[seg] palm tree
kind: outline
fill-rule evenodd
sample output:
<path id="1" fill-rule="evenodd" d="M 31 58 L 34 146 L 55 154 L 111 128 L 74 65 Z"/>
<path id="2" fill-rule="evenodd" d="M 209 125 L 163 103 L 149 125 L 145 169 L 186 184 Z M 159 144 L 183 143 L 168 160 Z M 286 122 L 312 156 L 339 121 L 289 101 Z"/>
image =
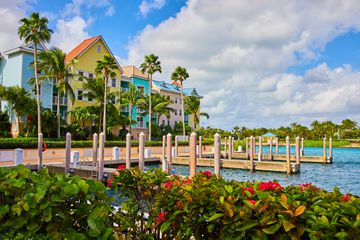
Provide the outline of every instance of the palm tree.
<path id="1" fill-rule="evenodd" d="M 129 119 L 130 117 L 129 131 L 130 135 L 132 131 L 132 114 L 135 106 L 136 107 L 140 107 L 140 105 L 144 103 L 145 99 L 144 98 L 144 94 L 142 90 L 138 90 L 135 85 L 131 84 L 129 84 L 129 91 L 121 93 L 121 105 L 124 106 L 129 106 Z"/>
<path id="2" fill-rule="evenodd" d="M 106 103 L 108 87 L 107 87 L 109 79 L 110 78 L 112 78 L 116 77 L 116 72 L 114 71 L 119 69 L 115 59 L 112 56 L 108 55 L 104 55 L 103 59 L 97 61 L 96 63 L 95 74 L 103 76 L 104 82 L 104 93 L 103 122 L 103 127 L 104 137 L 106 140 Z"/>
<path id="3" fill-rule="evenodd" d="M 183 81 L 185 81 L 188 77 L 189 79 L 189 74 L 188 74 L 186 69 L 180 66 L 178 66 L 171 75 L 171 79 L 176 82 L 179 81 L 181 86 L 181 94 L 182 112 L 182 116 L 183 134 L 184 139 L 185 137 L 185 122 L 184 105 L 183 88 Z"/>
<path id="4" fill-rule="evenodd" d="M 168 96 L 162 95 L 158 93 L 154 94 L 151 99 L 151 109 L 153 113 L 157 114 L 157 124 L 160 125 L 159 120 L 160 122 L 160 118 L 163 114 L 165 117 L 170 118 L 170 112 L 176 111 L 168 105 L 173 104 L 173 100 Z M 141 110 L 147 111 L 143 114 L 146 115 L 149 108 L 149 98 L 146 98 L 142 104 L 140 106 Z"/>
<path id="5" fill-rule="evenodd" d="M 152 103 L 151 99 L 152 83 L 152 78 L 153 74 L 157 72 L 161 73 L 162 72 L 161 67 L 161 63 L 158 59 L 158 56 L 154 55 L 155 54 L 145 55 L 144 61 L 141 65 L 140 68 L 143 74 L 146 73 L 147 73 L 149 80 L 149 117 L 148 115 L 149 121 L 149 140 L 151 140 L 151 117 L 152 109 L 151 105 Z"/>
<path id="6" fill-rule="evenodd" d="M 38 67 L 40 71 L 44 73 L 39 79 L 53 79 L 57 80 L 56 89 L 57 87 L 57 137 L 60 138 L 60 95 L 68 95 L 73 103 L 75 96 L 72 88 L 67 79 L 74 76 L 71 72 L 71 68 L 77 60 L 74 59 L 66 64 L 65 61 L 66 54 L 61 49 L 55 48 L 50 49 L 52 50 L 47 51 L 43 51 L 39 53 L 39 60 Z"/>
<path id="7" fill-rule="evenodd" d="M 200 109 L 200 99 L 194 96 L 189 96 L 185 98 L 185 111 L 189 114 L 193 114 L 194 116 L 194 124 L 195 122 L 194 129 L 196 124 L 199 124 L 200 120 L 198 116 L 198 113 Z M 207 117 L 208 120 L 209 116 L 207 113 L 201 111 L 200 116 L 204 116 Z"/>
<path id="8" fill-rule="evenodd" d="M 34 71 L 36 86 L 36 93 L 38 125 L 38 133 L 41 133 L 41 110 L 40 105 L 39 82 L 38 78 L 37 57 L 37 47 L 40 42 L 49 42 L 51 38 L 51 34 L 53 31 L 47 27 L 48 19 L 44 17 L 40 18 L 39 13 L 32 13 L 28 19 L 24 18 L 20 20 L 20 24 L 22 24 L 18 29 L 18 33 L 22 41 L 24 39 L 25 43 L 33 43 L 34 45 L 33 49 L 34 61 Z M 38 164 L 42 165 L 42 162 Z"/>

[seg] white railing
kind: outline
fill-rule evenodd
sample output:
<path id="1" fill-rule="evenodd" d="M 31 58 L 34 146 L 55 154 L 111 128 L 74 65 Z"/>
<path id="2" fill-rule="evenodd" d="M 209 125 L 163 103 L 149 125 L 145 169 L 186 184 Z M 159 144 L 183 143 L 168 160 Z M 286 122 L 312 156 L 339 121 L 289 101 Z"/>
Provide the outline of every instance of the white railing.
<path id="1" fill-rule="evenodd" d="M 144 122 L 137 122 L 137 128 L 144 128 Z"/>
<path id="2" fill-rule="evenodd" d="M 121 111 L 124 112 L 129 112 L 129 106 L 125 106 L 121 108 Z"/>

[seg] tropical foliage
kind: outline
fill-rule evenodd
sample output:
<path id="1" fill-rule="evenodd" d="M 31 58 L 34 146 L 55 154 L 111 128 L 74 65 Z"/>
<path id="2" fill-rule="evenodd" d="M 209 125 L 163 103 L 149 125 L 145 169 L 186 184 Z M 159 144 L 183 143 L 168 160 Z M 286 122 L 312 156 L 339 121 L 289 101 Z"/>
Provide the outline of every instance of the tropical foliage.
<path id="1" fill-rule="evenodd" d="M 152 94 L 151 101 L 152 101 L 151 105 L 152 111 L 152 113 L 156 114 L 157 118 L 156 124 L 160 125 L 160 117 L 163 115 L 168 118 L 170 118 L 170 113 L 175 111 L 174 110 L 174 109 L 169 106 L 174 103 L 170 96 L 161 95 L 158 93 L 154 93 L 156 94 Z M 143 116 L 147 115 L 150 104 L 149 103 L 149 98 L 145 98 L 143 102 L 139 105 L 140 109 L 144 111 Z"/>
<path id="2" fill-rule="evenodd" d="M 198 97 L 194 96 L 188 96 L 184 98 L 185 108 L 185 112 L 189 114 L 193 115 L 194 119 L 194 129 L 191 130 L 193 130 L 197 128 L 197 127 L 200 123 L 200 116 L 204 116 L 208 119 L 209 119 L 209 115 L 208 114 L 204 112 L 200 112 L 200 100 Z"/>

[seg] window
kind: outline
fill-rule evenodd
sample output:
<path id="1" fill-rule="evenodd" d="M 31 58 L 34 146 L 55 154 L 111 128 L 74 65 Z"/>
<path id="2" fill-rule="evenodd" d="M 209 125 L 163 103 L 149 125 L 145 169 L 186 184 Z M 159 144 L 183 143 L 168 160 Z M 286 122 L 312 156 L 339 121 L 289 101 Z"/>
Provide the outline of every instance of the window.
<path id="1" fill-rule="evenodd" d="M 182 114 L 182 110 L 180 108 L 179 113 L 180 117 Z"/>
<path id="2" fill-rule="evenodd" d="M 116 103 L 116 97 L 114 95 L 111 99 L 111 103 L 114 104 Z"/>
<path id="3" fill-rule="evenodd" d="M 142 117 L 137 117 L 137 127 L 140 128 L 144 128 L 144 124 L 143 119 Z"/>
<path id="4" fill-rule="evenodd" d="M 117 84 L 117 80 L 116 79 L 112 79 L 111 85 L 112 87 L 116 87 Z"/>
<path id="5" fill-rule="evenodd" d="M 91 73 L 89 73 L 89 79 L 93 79 L 93 74 Z"/>
<path id="6" fill-rule="evenodd" d="M 163 118 L 162 122 L 162 125 L 165 125 L 165 120 Z"/>
<path id="7" fill-rule="evenodd" d="M 93 99 L 93 95 L 90 91 L 88 94 L 88 101 L 90 101 L 90 103 Z"/>
<path id="8" fill-rule="evenodd" d="M 101 45 L 99 43 L 97 46 L 97 52 L 100 53 L 101 51 Z"/>
<path id="9" fill-rule="evenodd" d="M 79 74 L 78 80 L 81 81 L 83 80 L 84 72 L 82 71 L 78 71 L 78 76 Z"/>
<path id="10" fill-rule="evenodd" d="M 179 99 L 179 103 L 181 104 L 182 103 L 182 99 L 180 97 Z"/>
<path id="11" fill-rule="evenodd" d="M 177 97 L 175 97 L 175 103 L 177 103 Z"/>
<path id="12" fill-rule="evenodd" d="M 178 111 L 176 108 L 174 112 L 175 116 L 177 115 L 177 111 Z"/>
<path id="13" fill-rule="evenodd" d="M 79 100 L 83 100 L 83 91 L 81 90 L 77 90 L 77 99 Z"/>

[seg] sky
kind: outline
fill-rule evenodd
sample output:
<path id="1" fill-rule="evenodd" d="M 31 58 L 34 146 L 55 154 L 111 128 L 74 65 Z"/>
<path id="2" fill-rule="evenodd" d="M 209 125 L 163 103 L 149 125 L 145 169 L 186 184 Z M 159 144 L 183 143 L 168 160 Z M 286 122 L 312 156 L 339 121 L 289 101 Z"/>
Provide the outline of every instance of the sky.
<path id="1" fill-rule="evenodd" d="M 16 47 L 21 43 L 17 34 L 18 21 L 34 12 L 38 12 L 49 19 L 49 25 L 54 31 L 49 46 L 56 46 L 68 52 L 82 40 L 91 36 L 102 35 L 121 65 L 140 65 L 145 55 L 152 53 L 159 55 L 163 72 L 153 77 L 158 80 L 170 81 L 170 73 L 178 66 L 186 67 L 190 76 L 184 83 L 184 87 L 195 87 L 200 95 L 204 97 L 201 101 L 201 110 L 211 115 L 209 120 L 201 119 L 201 125 L 229 129 L 236 125 L 251 127 L 273 127 L 286 126 L 293 122 L 309 125 L 314 120 L 339 122 L 346 117 L 360 122 L 360 2 L 356 0 L 319 0 L 315 1 L 279 0 L 148 0 L 0 0 L 0 52 Z"/>

